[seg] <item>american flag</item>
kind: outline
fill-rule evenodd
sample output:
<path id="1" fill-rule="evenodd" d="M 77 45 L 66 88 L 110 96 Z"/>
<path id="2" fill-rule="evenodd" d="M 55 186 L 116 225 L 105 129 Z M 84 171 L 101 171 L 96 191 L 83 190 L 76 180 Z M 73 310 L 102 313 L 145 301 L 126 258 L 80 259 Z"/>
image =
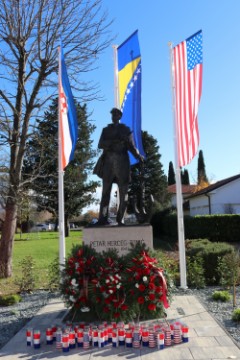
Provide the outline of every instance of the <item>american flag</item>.
<path id="1" fill-rule="evenodd" d="M 202 88 L 202 31 L 199 31 L 175 47 L 174 46 L 173 53 L 174 76 L 175 86 L 176 114 L 176 123 L 178 162 L 178 166 L 181 167 L 189 164 L 196 154 L 199 144 L 199 136 L 198 121 L 197 117 Z"/>

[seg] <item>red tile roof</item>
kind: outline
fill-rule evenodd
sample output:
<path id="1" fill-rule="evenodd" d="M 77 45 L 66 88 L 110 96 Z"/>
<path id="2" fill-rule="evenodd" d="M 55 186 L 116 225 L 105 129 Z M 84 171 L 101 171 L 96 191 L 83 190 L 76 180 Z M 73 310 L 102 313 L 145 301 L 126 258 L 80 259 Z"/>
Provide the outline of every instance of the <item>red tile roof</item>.
<path id="1" fill-rule="evenodd" d="M 188 198 L 189 198 L 202 195 L 210 192 L 227 184 L 240 178 L 240 174 L 233 176 L 219 181 L 204 188 L 188 196 Z"/>
<path id="2" fill-rule="evenodd" d="M 196 189 L 197 185 L 182 185 L 182 194 L 189 194 L 189 195 L 193 193 L 194 193 L 195 189 Z M 168 186 L 168 192 L 172 194 L 176 194 L 176 184 L 175 184 Z"/>

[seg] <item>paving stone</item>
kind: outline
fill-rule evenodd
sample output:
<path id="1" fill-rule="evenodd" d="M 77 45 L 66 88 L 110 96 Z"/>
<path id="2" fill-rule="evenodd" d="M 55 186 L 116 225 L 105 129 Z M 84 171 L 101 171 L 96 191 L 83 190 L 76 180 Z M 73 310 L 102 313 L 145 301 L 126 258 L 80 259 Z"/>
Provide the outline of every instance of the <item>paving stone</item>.
<path id="1" fill-rule="evenodd" d="M 36 350 L 31 347 L 26 346 L 25 332 L 27 327 L 36 326 L 44 333 L 47 326 L 50 323 L 60 322 L 64 315 L 65 308 L 62 302 L 55 301 L 49 304 L 45 307 L 7 344 L 0 350 L 0 356 L 1 360 L 14 360 L 18 359 L 31 360 L 47 360 L 51 359 L 64 360 L 68 357 L 72 360 L 102 360 L 107 358 L 111 360 L 123 359 L 146 360 L 216 360 L 235 359 L 240 360 L 240 351 L 238 347 L 231 338 L 202 306 L 195 296 L 187 296 L 175 296 L 172 306 L 168 311 L 168 321 L 180 319 L 189 326 L 189 342 L 170 346 L 162 350 L 145 348 L 139 349 L 114 348 L 110 345 L 102 349 L 94 348 L 87 350 L 76 348 L 65 354 L 60 350 L 56 350 L 55 346 L 49 346 L 43 343 L 40 349 Z M 183 310 L 182 315 L 178 314 L 181 307 Z"/>

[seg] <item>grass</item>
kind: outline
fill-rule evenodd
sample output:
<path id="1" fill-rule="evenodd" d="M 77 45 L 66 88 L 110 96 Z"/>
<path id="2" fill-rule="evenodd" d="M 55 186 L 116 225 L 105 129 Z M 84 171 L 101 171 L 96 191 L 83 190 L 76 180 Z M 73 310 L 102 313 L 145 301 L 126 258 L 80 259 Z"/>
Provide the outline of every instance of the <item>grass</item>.
<path id="1" fill-rule="evenodd" d="M 59 233 L 55 232 L 38 232 L 40 233 L 16 234 L 13 249 L 13 277 L 5 279 L 0 279 L 0 293 L 5 295 L 19 293 L 19 286 L 16 282 L 22 274 L 22 268 L 20 264 L 23 260 L 30 256 L 32 257 L 34 264 L 33 273 L 36 289 L 48 289 L 49 285 L 48 279 L 49 277 L 49 267 L 59 256 Z M 171 272 L 176 272 L 176 261 L 169 257 L 169 253 L 173 254 L 174 252 L 175 243 L 170 241 L 166 241 L 166 239 L 154 239 L 154 248 L 157 252 L 159 258 L 163 264 L 163 268 Z M 82 231 L 70 230 L 70 236 L 65 239 L 66 249 L 66 258 L 71 251 L 73 245 L 82 244 Z"/>
<path id="2" fill-rule="evenodd" d="M 15 284 L 17 277 L 21 276 L 21 269 L 20 262 L 30 255 L 34 261 L 34 268 L 33 270 L 36 281 L 36 288 L 40 288 L 43 289 L 48 287 L 48 267 L 59 255 L 59 232 L 42 232 L 40 233 L 16 234 L 13 249 L 13 277 L 6 279 L 0 279 L 0 293 L 5 294 L 9 294 L 18 292 L 18 286 Z M 70 237 L 65 238 L 66 250 L 66 257 L 70 252 L 73 245 L 82 244 L 82 231 L 70 231 Z"/>

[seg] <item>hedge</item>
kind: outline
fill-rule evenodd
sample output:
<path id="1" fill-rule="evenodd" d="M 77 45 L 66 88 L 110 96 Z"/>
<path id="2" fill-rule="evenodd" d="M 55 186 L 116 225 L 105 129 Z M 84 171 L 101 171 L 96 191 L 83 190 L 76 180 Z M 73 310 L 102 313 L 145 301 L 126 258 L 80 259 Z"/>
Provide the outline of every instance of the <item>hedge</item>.
<path id="1" fill-rule="evenodd" d="M 218 266 L 219 258 L 223 259 L 225 255 L 233 252 L 235 248 L 231 245 L 223 242 L 216 242 L 214 243 L 206 239 L 197 239 L 191 240 L 186 241 L 186 255 L 192 259 L 195 258 L 197 259 L 201 258 L 203 266 L 206 283 L 208 285 L 219 285 L 220 280 L 221 276 L 218 270 Z"/>
<path id="2" fill-rule="evenodd" d="M 206 238 L 213 242 L 236 242 L 240 241 L 240 215 L 203 215 L 194 217 L 188 216 L 184 216 L 185 239 L 193 239 Z M 161 212 L 156 212 L 152 217 L 151 222 L 152 227 L 153 225 L 153 234 L 157 237 L 166 236 L 170 238 L 178 239 L 177 220 L 177 214 L 168 214 Z"/>

